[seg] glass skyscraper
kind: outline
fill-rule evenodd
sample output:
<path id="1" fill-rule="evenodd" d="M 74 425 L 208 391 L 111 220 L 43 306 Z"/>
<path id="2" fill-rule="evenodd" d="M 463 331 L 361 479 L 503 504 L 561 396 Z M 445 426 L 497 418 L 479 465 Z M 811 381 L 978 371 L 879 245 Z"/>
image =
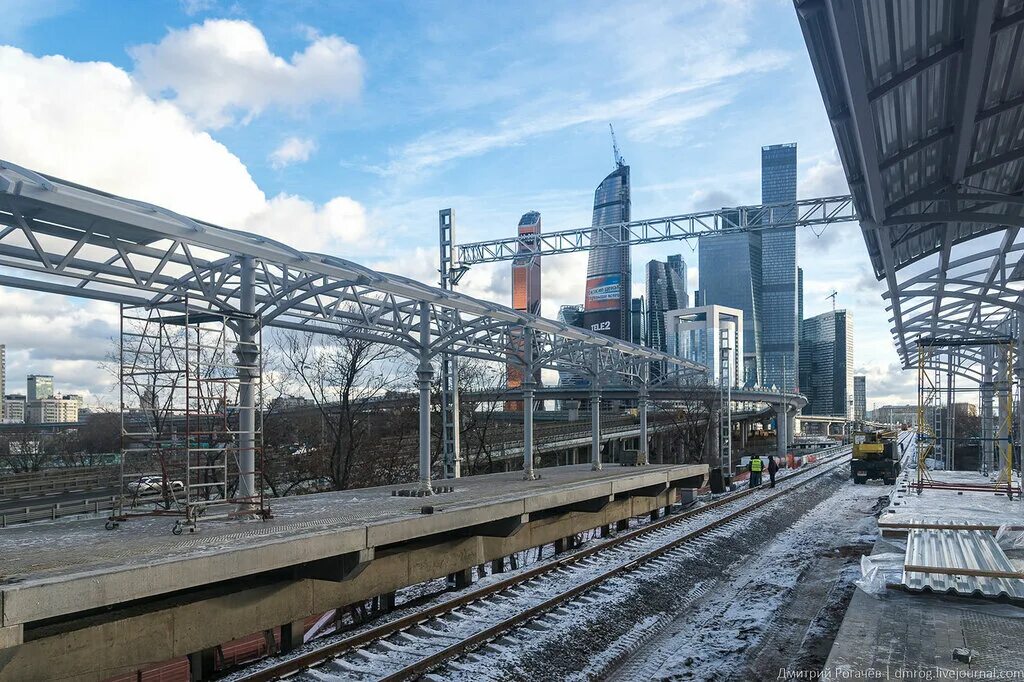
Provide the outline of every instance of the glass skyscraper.
<path id="1" fill-rule="evenodd" d="M 592 237 L 589 255 L 584 310 L 584 327 L 627 341 L 630 337 L 631 266 L 629 245 L 607 245 L 612 241 L 607 233 L 595 230 Z M 615 170 L 602 181 L 595 191 L 592 226 L 596 227 L 630 221 L 630 195 L 629 166 L 619 162 Z M 624 228 L 618 238 L 625 240 L 627 236 Z"/>
<path id="2" fill-rule="evenodd" d="M 686 264 L 680 255 L 671 255 L 666 262 L 652 260 L 647 263 L 646 284 L 648 309 L 647 336 L 648 346 L 665 352 L 667 348 L 665 322 L 665 313 L 672 310 L 690 307 L 686 284 Z"/>
<path id="3" fill-rule="evenodd" d="M 578 327 L 583 327 L 584 312 L 582 304 L 562 305 L 557 313 L 557 320 L 565 324 Z M 559 370 L 559 386 L 573 386 L 586 385 L 588 382 L 584 379 L 580 373 L 569 370 Z"/>
<path id="4" fill-rule="evenodd" d="M 856 375 L 853 377 L 854 383 L 854 419 L 858 420 L 862 420 L 866 413 L 866 376 L 862 375 Z"/>
<path id="5" fill-rule="evenodd" d="M 631 299 L 630 320 L 630 336 L 629 341 L 638 345 L 647 345 L 645 317 L 645 300 L 641 297 Z"/>
<path id="6" fill-rule="evenodd" d="M 803 410 L 804 414 L 812 415 L 852 417 L 855 409 L 853 366 L 853 326 L 851 314 L 843 309 L 827 312 L 804 320 L 802 330 L 799 373 L 801 390 L 808 399 L 808 404 Z"/>
<path id="7" fill-rule="evenodd" d="M 799 310 L 796 236 L 794 227 L 766 230 L 762 235 L 761 296 L 760 323 L 761 333 L 762 383 L 767 386 L 773 385 L 788 391 L 796 390 L 799 385 Z M 797 179 L 797 147 L 795 143 L 762 147 L 762 204 L 784 204 L 796 201 Z"/>
<path id="8" fill-rule="evenodd" d="M 698 272 L 700 300 L 694 302 L 698 305 L 719 305 L 741 310 L 743 314 L 743 384 L 748 385 L 761 384 L 761 344 L 760 309 L 761 289 L 762 237 L 760 231 L 745 234 L 739 233 L 708 237 L 701 237 L 698 241 L 699 268 Z"/>

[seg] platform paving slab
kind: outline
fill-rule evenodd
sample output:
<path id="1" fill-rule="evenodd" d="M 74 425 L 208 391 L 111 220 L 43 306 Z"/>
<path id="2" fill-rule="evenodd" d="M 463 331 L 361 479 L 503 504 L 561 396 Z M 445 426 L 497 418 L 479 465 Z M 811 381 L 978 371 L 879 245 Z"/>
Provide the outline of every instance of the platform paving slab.
<path id="1" fill-rule="evenodd" d="M 911 593 L 890 589 L 879 595 L 872 595 L 858 589 L 852 599 L 821 675 L 820 679 L 1016 679 L 1022 667 L 1018 644 L 1024 639 L 1024 609 L 1008 603 L 935 594 Z M 880 539 L 873 551 L 874 555 L 904 550 L 899 540 Z M 970 665 L 953 659 L 953 650 L 964 647 L 977 653 Z"/>

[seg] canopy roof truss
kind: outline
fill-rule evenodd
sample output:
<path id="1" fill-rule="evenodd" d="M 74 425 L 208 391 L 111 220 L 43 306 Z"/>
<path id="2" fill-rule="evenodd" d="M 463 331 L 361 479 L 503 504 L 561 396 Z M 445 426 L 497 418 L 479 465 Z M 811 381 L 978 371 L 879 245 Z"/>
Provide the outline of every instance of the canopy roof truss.
<path id="1" fill-rule="evenodd" d="M 187 295 L 190 307 L 239 313 L 243 268 L 254 272 L 255 316 L 263 326 L 369 339 L 396 345 L 428 360 L 444 352 L 498 362 L 514 360 L 522 348 L 522 329 L 531 328 L 539 366 L 591 368 L 593 360 L 583 357 L 597 349 L 603 367 L 633 375 L 637 364 L 654 360 L 699 373 L 705 369 L 666 354 L 395 275 L 387 274 L 332 256 L 304 252 L 266 238 L 201 222 L 159 207 L 97 191 L 0 161 L 0 285 L 133 305 L 167 304 Z M 424 309 L 429 317 L 429 344 L 424 348 L 420 318 Z"/>
<path id="2" fill-rule="evenodd" d="M 1024 0 L 870 2 L 841 2 L 837 0 L 795 0 L 797 12 L 857 210 L 874 275 L 885 283 L 893 336 L 904 367 L 916 365 L 916 340 L 923 336 L 949 338 L 983 336 L 996 330 L 1012 312 L 1022 310 L 1024 281 L 1024 103 Z M 967 367 L 956 370 L 977 376 Z"/>

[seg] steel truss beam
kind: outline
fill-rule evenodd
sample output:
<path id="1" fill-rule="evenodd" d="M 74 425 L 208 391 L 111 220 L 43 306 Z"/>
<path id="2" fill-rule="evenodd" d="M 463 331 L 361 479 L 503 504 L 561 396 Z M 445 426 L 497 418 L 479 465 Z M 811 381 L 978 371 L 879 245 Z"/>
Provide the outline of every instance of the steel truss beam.
<path id="1" fill-rule="evenodd" d="M 647 359 L 684 367 L 693 365 L 662 353 L 395 275 L 381 273 L 352 262 L 327 255 L 304 252 L 266 238 L 197 221 L 162 208 L 77 185 L 0 161 L 0 285 L 134 305 L 157 304 L 187 294 L 191 305 L 237 313 L 240 307 L 242 261 L 250 258 L 255 264 L 255 307 L 261 326 L 363 338 L 396 345 L 421 357 L 421 310 L 427 310 L 429 329 L 428 358 L 448 353 L 505 363 L 518 349 L 515 329 L 531 328 L 542 350 L 540 367 L 591 366 L 580 357 L 581 349 L 599 348 L 602 356 Z"/>
<path id="2" fill-rule="evenodd" d="M 461 266 L 512 260 L 519 254 L 521 245 L 528 246 L 541 256 L 587 251 L 595 241 L 605 245 L 629 244 L 636 245 L 690 239 L 741 232 L 748 232 L 790 227 L 811 226 L 856 221 L 857 216 L 850 196 L 835 196 L 812 199 L 802 199 L 793 203 L 743 206 L 595 227 L 587 227 L 463 244 L 456 246 L 456 263 Z"/>

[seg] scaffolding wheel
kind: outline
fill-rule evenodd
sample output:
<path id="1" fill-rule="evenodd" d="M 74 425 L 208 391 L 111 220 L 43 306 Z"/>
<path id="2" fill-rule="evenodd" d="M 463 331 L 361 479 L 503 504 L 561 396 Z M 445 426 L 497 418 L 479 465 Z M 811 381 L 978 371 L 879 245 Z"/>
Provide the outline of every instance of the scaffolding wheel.
<path id="1" fill-rule="evenodd" d="M 176 521 L 172 529 L 172 534 L 177 536 L 183 534 L 183 527 L 181 521 Z"/>
<path id="2" fill-rule="evenodd" d="M 107 520 L 105 524 L 105 529 L 109 531 L 109 530 L 113 530 L 119 527 L 119 523 L 112 520 Z"/>

